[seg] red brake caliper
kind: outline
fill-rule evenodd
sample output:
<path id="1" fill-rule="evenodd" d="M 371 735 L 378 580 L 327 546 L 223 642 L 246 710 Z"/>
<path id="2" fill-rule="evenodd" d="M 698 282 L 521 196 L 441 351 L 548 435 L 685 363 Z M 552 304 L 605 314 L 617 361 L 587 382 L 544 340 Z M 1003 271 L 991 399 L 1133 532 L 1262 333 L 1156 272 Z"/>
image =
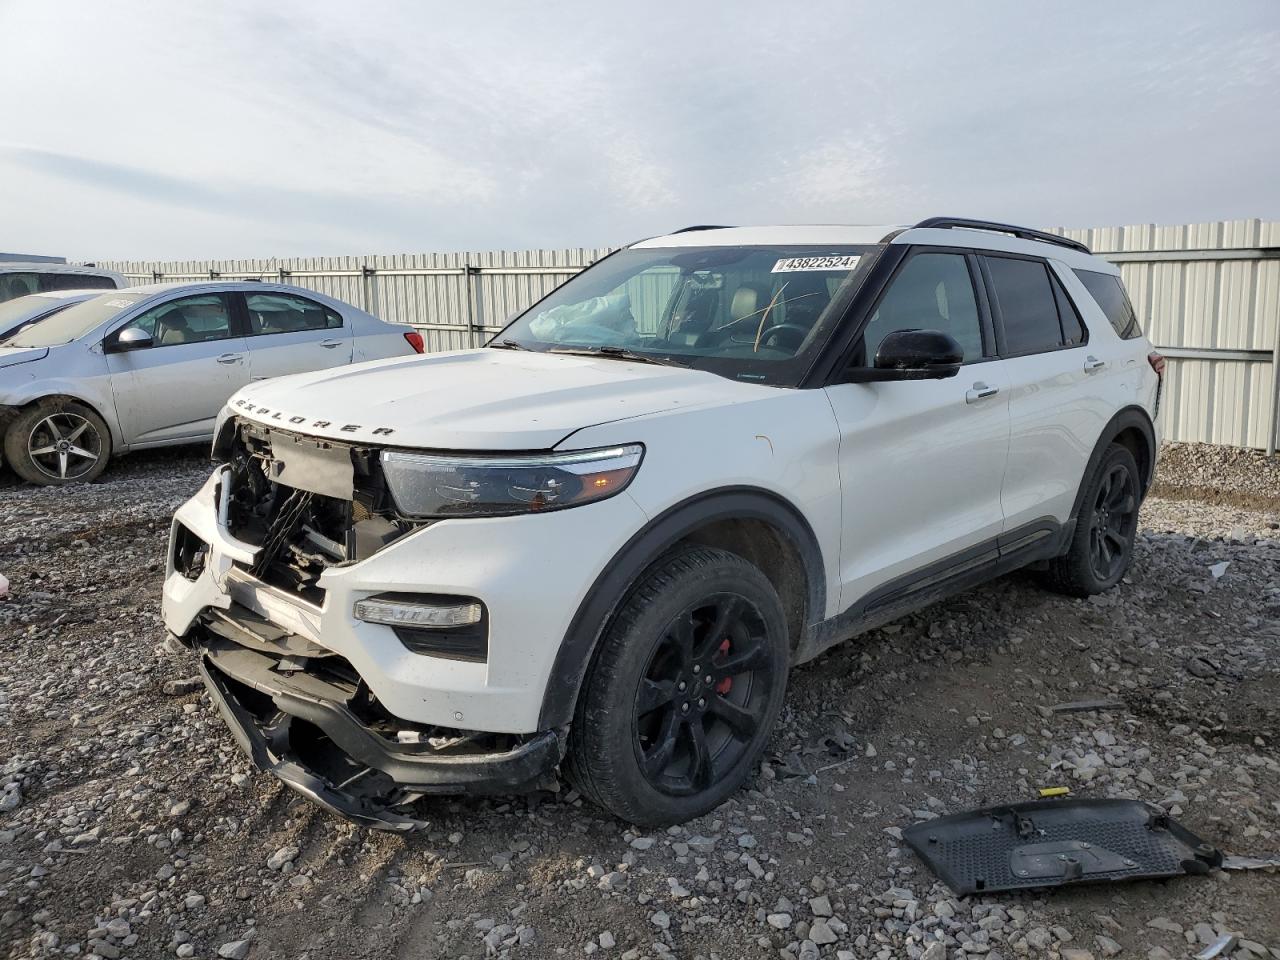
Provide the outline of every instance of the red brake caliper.
<path id="1" fill-rule="evenodd" d="M 732 689 L 733 681 L 732 677 L 725 677 L 716 684 L 715 689 L 716 693 L 723 696 L 728 693 Z M 727 655 L 730 649 L 731 644 L 729 639 L 725 638 L 720 645 L 717 652 L 722 655 Z"/>

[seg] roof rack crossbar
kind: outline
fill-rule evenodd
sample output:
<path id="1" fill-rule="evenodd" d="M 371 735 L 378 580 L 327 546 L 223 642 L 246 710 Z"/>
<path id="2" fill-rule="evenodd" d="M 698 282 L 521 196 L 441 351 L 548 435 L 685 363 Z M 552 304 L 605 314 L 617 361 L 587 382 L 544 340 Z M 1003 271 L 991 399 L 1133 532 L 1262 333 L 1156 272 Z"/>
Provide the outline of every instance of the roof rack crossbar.
<path id="1" fill-rule="evenodd" d="M 956 228 L 982 230 L 1006 233 L 1021 239 L 1043 242 L 1061 246 L 1091 255 L 1092 251 L 1085 244 L 1069 238 L 1034 229 L 996 222 L 950 217 L 931 217 L 916 223 L 914 228 L 932 228 L 941 229 Z"/>
<path id="2" fill-rule="evenodd" d="M 716 225 L 702 224 L 689 226 L 673 231 L 670 235 L 679 234 L 689 232 L 709 230 L 720 229 L 728 229 L 727 225 Z"/>

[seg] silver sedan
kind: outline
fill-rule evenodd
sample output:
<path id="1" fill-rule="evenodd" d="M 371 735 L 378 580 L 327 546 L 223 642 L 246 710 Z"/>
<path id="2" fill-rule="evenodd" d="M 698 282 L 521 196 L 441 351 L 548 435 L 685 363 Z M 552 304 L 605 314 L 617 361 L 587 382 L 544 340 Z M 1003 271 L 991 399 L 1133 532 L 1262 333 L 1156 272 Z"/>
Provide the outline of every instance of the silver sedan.
<path id="1" fill-rule="evenodd" d="M 409 326 L 387 323 L 348 304 L 315 292 L 280 284 L 212 281 L 199 283 L 146 285 L 102 293 L 0 338 L 0 422 L 5 462 L 24 479 L 41 485 L 92 481 L 105 469 L 109 456 L 132 450 L 209 440 L 217 412 L 237 389 L 255 380 L 422 352 L 422 337 Z"/>

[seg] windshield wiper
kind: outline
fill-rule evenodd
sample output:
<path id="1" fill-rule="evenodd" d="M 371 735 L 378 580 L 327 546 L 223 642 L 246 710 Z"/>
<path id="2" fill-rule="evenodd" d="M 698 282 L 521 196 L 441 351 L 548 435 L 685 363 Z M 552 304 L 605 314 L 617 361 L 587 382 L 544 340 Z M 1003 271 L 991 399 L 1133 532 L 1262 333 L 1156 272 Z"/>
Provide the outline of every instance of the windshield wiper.
<path id="1" fill-rule="evenodd" d="M 691 362 L 670 356 L 663 356 L 637 352 L 616 346 L 602 346 L 598 347 L 589 347 L 555 348 L 546 352 L 554 354 L 589 356 L 660 365 L 684 367 L 689 367 Z"/>
<path id="2" fill-rule="evenodd" d="M 522 351 L 531 351 L 529 348 L 510 338 L 504 338 L 501 342 L 488 344 L 489 348 L 496 349 L 506 349 Z"/>

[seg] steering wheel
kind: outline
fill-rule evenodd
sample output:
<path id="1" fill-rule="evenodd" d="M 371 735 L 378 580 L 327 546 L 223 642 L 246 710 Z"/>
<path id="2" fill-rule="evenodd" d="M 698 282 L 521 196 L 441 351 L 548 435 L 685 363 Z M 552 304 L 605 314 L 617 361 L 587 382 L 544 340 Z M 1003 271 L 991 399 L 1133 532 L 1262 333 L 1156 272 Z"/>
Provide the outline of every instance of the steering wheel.
<path id="1" fill-rule="evenodd" d="M 806 327 L 792 323 L 780 323 L 766 329 L 761 335 L 759 343 L 763 344 L 770 341 L 780 334 L 786 335 L 782 339 L 794 341 L 790 343 L 783 342 L 776 344 L 779 348 L 793 351 L 799 347 L 810 331 Z"/>

